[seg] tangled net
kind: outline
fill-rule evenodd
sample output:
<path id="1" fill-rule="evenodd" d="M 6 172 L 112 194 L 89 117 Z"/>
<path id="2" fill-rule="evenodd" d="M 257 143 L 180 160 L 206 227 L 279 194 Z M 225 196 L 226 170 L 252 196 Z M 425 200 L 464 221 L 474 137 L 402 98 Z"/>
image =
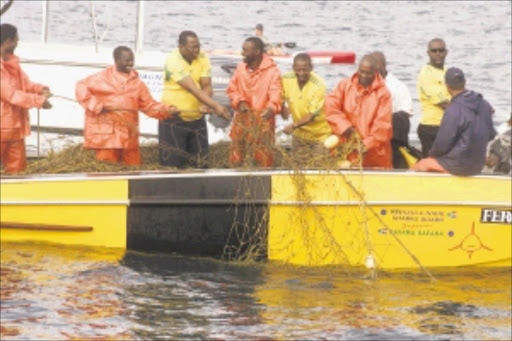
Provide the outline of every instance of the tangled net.
<path id="1" fill-rule="evenodd" d="M 273 169 L 285 169 L 290 172 L 297 202 L 302 203 L 297 213 L 290 217 L 290 233 L 300 235 L 306 249 L 314 249 L 312 243 L 317 242 L 318 236 L 313 235 L 312 225 L 324 235 L 323 243 L 329 246 L 325 256 L 335 254 L 341 264 L 350 264 L 346 255 L 347 248 L 366 254 L 372 251 L 372 245 L 368 235 L 368 220 L 372 219 L 371 214 L 366 214 L 367 209 L 361 195 L 361 210 L 346 210 L 334 214 L 349 215 L 360 225 L 361 229 L 346 228 L 346 232 L 350 231 L 350 244 L 345 241 L 340 242 L 335 236 L 325 215 L 320 208 L 309 204 L 312 200 L 308 188 L 308 180 L 304 173 L 305 170 L 323 170 L 327 172 L 344 168 L 362 169 L 359 160 L 350 162 L 346 159 L 361 147 L 361 141 L 357 135 L 341 144 L 329 152 L 321 153 L 314 153 L 312 148 L 306 145 L 292 151 L 288 146 L 274 145 L 273 139 L 246 138 L 252 136 L 258 136 L 260 126 L 254 123 L 250 131 L 242 132 L 246 134 L 244 150 L 245 156 L 236 168 L 243 171 L 252 171 L 262 168 L 253 152 L 262 147 L 270 149 L 273 157 Z M 267 185 L 262 181 L 261 186 L 254 186 L 254 178 L 244 176 L 235 201 L 241 201 L 229 209 L 234 211 L 234 220 L 222 255 L 222 259 L 243 263 L 253 263 L 266 258 L 269 214 L 268 207 L 251 203 L 249 199 L 254 195 L 246 190 L 251 188 L 255 191 L 260 191 Z M 174 168 L 160 165 L 159 158 L 161 150 L 158 144 L 154 143 L 141 146 L 142 165 L 138 166 L 131 166 L 95 160 L 95 152 L 91 150 L 84 150 L 81 144 L 74 145 L 60 152 L 50 152 L 46 158 L 30 161 L 24 174 L 48 174 L 94 172 L 115 172 L 163 170 L 173 170 Z M 229 163 L 229 155 L 233 148 L 232 142 L 219 142 L 209 146 L 208 153 L 199 163 L 215 169 L 235 168 Z M 250 187 L 243 181 L 252 181 Z M 171 149 L 165 152 L 176 152 Z M 349 269 L 341 265 L 342 269 Z"/>

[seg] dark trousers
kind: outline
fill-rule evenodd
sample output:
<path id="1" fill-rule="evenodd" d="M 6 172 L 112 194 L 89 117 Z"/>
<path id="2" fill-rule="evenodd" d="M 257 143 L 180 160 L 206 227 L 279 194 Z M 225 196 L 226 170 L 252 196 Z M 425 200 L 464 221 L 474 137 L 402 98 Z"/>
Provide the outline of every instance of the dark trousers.
<path id="1" fill-rule="evenodd" d="M 439 130 L 439 126 L 436 126 L 419 124 L 417 131 L 418 136 L 420 140 L 422 149 L 422 154 L 424 158 L 428 157 L 429 152 L 433 144 Z"/>
<path id="2" fill-rule="evenodd" d="M 166 120 L 160 120 L 158 128 L 159 148 L 159 157 L 161 165 L 179 168 L 192 167 L 206 167 L 206 162 L 205 157 L 208 151 L 208 134 L 206 124 L 204 117 L 198 120 L 190 121 L 185 121 L 178 117 Z"/>
<path id="3" fill-rule="evenodd" d="M 393 135 L 391 140 L 392 152 L 392 160 L 393 168 L 398 169 L 407 169 L 408 165 L 405 159 L 399 150 L 399 147 L 408 147 L 409 143 L 408 135 L 410 128 L 410 121 L 409 116 L 405 111 L 401 111 L 393 113 L 392 120 L 392 125 Z"/>

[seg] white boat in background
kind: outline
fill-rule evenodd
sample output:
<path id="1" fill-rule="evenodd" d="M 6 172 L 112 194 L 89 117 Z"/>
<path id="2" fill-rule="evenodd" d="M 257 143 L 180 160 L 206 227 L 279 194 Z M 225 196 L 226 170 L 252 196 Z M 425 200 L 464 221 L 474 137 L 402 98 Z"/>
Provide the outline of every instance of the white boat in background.
<path id="1" fill-rule="evenodd" d="M 50 110 L 30 109 L 30 120 L 33 132 L 26 140 L 28 157 L 43 156 L 50 151 L 58 151 L 70 145 L 82 142 L 82 130 L 84 123 L 84 110 L 74 100 L 76 82 L 113 64 L 112 47 L 100 46 L 101 39 L 97 31 L 94 10 L 94 1 L 90 1 L 92 24 L 95 41 L 94 45 L 84 46 L 65 44 L 48 44 L 48 0 L 41 1 L 43 10 L 41 36 L 41 43 L 28 43 L 21 40 L 16 51 L 21 61 L 22 67 L 32 81 L 48 85 L 54 95 L 50 101 L 54 107 Z M 163 86 L 163 65 L 169 51 L 155 51 L 143 50 L 144 1 L 138 1 L 137 28 L 135 47 L 135 68 L 155 99 L 160 100 Z M 229 107 L 229 103 L 225 90 L 232 73 L 241 57 L 238 52 L 228 51 L 222 53 L 218 51 L 210 54 L 212 65 L 214 99 Z M 351 52 L 335 51 L 309 51 L 315 63 L 354 63 L 355 54 Z M 229 122 L 212 115 L 207 118 L 210 144 L 229 140 Z M 144 115 L 140 115 L 141 143 L 157 141 L 157 121 Z M 276 62 L 288 64 L 293 60 L 293 53 L 274 57 Z M 282 134 L 277 137 L 277 143 L 286 145 L 290 142 L 288 136 Z M 278 128 L 284 124 L 279 115 L 276 123 Z"/>

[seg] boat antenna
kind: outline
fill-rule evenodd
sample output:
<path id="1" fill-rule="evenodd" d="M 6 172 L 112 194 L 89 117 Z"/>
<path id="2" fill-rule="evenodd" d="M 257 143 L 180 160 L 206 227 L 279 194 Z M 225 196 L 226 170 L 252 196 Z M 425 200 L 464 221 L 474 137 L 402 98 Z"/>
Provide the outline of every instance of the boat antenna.
<path id="1" fill-rule="evenodd" d="M 0 12 L 0 16 L 4 14 L 11 6 L 13 4 L 14 0 L 8 0 L 6 1 L 2 0 L 1 2 L 2 4 Z"/>

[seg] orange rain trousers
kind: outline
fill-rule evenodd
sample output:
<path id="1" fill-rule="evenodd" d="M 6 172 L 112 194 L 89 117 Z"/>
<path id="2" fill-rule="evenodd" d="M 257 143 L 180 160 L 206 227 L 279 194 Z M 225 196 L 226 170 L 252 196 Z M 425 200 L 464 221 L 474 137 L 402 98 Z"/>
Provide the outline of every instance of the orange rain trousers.
<path id="1" fill-rule="evenodd" d="M 113 162 L 114 163 L 123 163 L 129 165 L 140 165 L 141 163 L 140 148 L 135 148 L 131 149 L 96 149 L 95 156 L 96 156 L 96 160 Z"/>
<path id="2" fill-rule="evenodd" d="M 5 142 L 0 142 L 0 160 L 2 161 L 6 174 L 14 174 L 25 169 L 26 169 L 27 163 L 26 158 L 25 143 L 24 139 L 20 139 L 22 140 L 17 140 Z"/>
<path id="3" fill-rule="evenodd" d="M 230 163 L 236 166 L 242 164 L 247 156 L 252 156 L 259 166 L 266 167 L 271 167 L 273 163 L 272 149 L 274 144 L 275 118 L 264 119 L 260 115 L 265 108 L 272 108 L 275 114 L 281 111 L 281 90 L 280 73 L 275 63 L 271 58 L 264 54 L 260 66 L 255 70 L 249 70 L 249 65 L 243 62 L 238 65 L 226 91 L 234 109 L 238 109 L 240 103 L 245 101 L 251 110 L 246 113 L 236 112 L 230 135 L 232 142 L 229 158 Z"/>
<path id="4" fill-rule="evenodd" d="M 16 173 L 25 169 L 27 164 L 24 138 L 30 134 L 30 125 L 28 109 L 36 107 L 41 108 L 45 100 L 44 96 L 40 95 L 42 90 L 43 86 L 39 84 L 31 82 L 19 65 L 19 58 L 11 54 L 7 61 L 0 58 L 0 135 L 1 148 L 0 161 L 8 174 Z"/>
<path id="5" fill-rule="evenodd" d="M 371 86 L 364 88 L 359 84 L 357 72 L 351 78 L 340 81 L 338 85 L 325 99 L 325 112 L 326 118 L 334 134 L 341 136 L 349 127 L 354 127 L 362 138 L 363 143 L 368 151 L 363 155 L 363 167 L 392 168 L 392 153 L 390 141 L 392 136 L 392 107 L 391 96 L 378 72 Z"/>
<path id="6" fill-rule="evenodd" d="M 147 87 L 139 77 L 136 71 L 132 69 L 128 75 L 116 71 L 115 66 L 110 66 L 104 70 L 77 82 L 75 92 L 76 98 L 85 110 L 84 149 L 92 149 L 97 151 L 106 150 L 105 152 L 96 153 L 97 159 L 132 164 L 140 164 L 140 156 L 134 157 L 135 150 L 139 151 L 139 117 L 138 110 L 142 111 L 147 115 L 159 119 L 168 119 L 168 106 L 158 102 L 153 99 Z M 102 112 L 104 107 L 127 110 Z"/>

